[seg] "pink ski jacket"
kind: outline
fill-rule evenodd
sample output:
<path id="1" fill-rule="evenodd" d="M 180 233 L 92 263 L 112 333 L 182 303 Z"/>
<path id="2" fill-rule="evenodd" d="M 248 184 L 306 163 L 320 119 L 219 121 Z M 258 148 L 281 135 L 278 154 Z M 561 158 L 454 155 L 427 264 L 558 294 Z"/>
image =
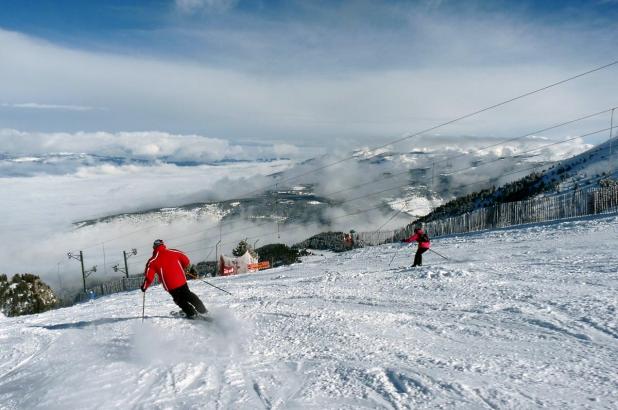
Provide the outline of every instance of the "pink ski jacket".
<path id="1" fill-rule="evenodd" d="M 410 243 L 415 241 L 418 242 L 418 246 L 421 248 L 428 249 L 430 248 L 430 241 L 422 241 L 422 236 L 424 235 L 424 231 L 421 229 L 415 230 L 415 233 L 408 238 L 403 241 L 403 242 Z"/>

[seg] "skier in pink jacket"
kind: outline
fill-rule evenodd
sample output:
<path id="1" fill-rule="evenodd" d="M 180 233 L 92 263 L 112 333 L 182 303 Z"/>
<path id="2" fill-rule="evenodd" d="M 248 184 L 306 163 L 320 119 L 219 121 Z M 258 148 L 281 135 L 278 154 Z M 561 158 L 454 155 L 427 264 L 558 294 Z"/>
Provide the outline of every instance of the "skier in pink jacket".
<path id="1" fill-rule="evenodd" d="M 401 240 L 402 243 L 410 243 L 416 241 L 418 245 L 414 260 L 412 267 L 422 266 L 422 254 L 430 249 L 430 241 L 429 237 L 420 226 L 415 227 L 413 235 L 406 239 Z"/>

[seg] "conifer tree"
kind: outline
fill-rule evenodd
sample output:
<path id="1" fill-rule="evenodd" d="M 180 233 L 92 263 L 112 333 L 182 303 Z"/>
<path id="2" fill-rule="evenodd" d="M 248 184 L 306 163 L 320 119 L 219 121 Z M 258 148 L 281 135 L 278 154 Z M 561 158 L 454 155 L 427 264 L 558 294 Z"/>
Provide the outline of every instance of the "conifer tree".
<path id="1" fill-rule="evenodd" d="M 27 273 L 22 275 L 17 274 L 9 281 L 6 275 L 0 275 L 0 309 L 6 316 L 15 316 L 29 314 L 40 313 L 52 309 L 58 305 L 58 300 L 51 288 L 47 285 L 37 276 L 32 274 Z"/>
<path id="2" fill-rule="evenodd" d="M 237 246 L 232 252 L 234 256 L 239 257 L 243 255 L 248 251 L 253 257 L 257 257 L 256 253 L 252 248 L 245 240 L 241 240 Z"/>

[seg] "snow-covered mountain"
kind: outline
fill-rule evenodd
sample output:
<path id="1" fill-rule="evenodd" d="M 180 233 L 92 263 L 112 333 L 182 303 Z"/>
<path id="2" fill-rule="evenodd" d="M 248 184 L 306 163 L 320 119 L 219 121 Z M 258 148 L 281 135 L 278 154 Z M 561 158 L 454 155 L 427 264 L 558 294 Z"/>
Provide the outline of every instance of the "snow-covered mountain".
<path id="1" fill-rule="evenodd" d="M 285 222 L 308 223 L 319 221 L 324 208 L 337 203 L 314 194 L 311 186 L 295 185 L 291 189 L 271 190 L 247 197 L 235 198 L 227 200 L 195 203 L 173 207 L 167 207 L 103 217 L 90 220 L 75 222 L 76 227 L 95 226 L 100 223 L 112 223 L 125 222 L 135 224 L 157 221 L 167 223 L 171 223 L 183 219 L 191 219 L 195 221 L 203 221 L 218 220 L 225 221 L 243 219 L 257 221 L 265 220 Z"/>
<path id="2" fill-rule="evenodd" d="M 542 173 L 543 181 L 547 184 L 555 184 L 555 189 L 548 193 L 557 192 L 562 192 L 584 188 L 590 186 L 598 186 L 600 181 L 604 179 L 615 179 L 618 175 L 618 137 L 614 138 L 598 145 L 580 154 L 560 161 Z"/>
<path id="3" fill-rule="evenodd" d="M 320 254 L 305 258 L 302 263 L 253 274 L 212 278 L 212 283 L 231 292 L 230 296 L 196 280 L 189 284 L 211 311 L 214 323 L 195 322 L 169 317 L 175 307 L 169 295 L 157 286 L 145 295 L 146 319 L 142 322 L 142 295 L 139 291 L 116 294 L 87 303 L 30 316 L 0 319 L 0 408 L 90 409 L 317 408 L 323 409 L 494 408 L 612 409 L 618 401 L 618 332 L 616 288 L 618 273 L 616 216 L 456 236 L 433 241 L 433 248 L 449 258 L 445 260 L 430 251 L 424 255 L 424 267 L 408 270 L 413 250 L 390 245 L 360 249 L 340 254 Z"/>
<path id="4" fill-rule="evenodd" d="M 197 222 L 205 217 L 229 221 L 278 221 L 283 224 L 316 224 L 327 228 L 334 227 L 343 228 L 337 221 L 338 215 L 360 209 L 375 208 L 377 214 L 385 215 L 395 210 L 404 209 L 405 218 L 422 216 L 449 200 L 492 185 L 508 182 L 527 174 L 532 167 L 540 167 L 590 147 L 580 142 L 569 146 L 536 151 L 532 148 L 548 143 L 544 138 L 531 138 L 515 141 L 479 151 L 479 147 L 488 143 L 488 139 L 467 139 L 465 145 L 452 140 L 437 137 L 430 147 L 420 145 L 411 150 L 399 152 L 384 148 L 377 150 L 361 149 L 354 151 L 352 160 L 339 163 L 340 157 L 328 155 L 302 162 L 272 174 L 270 180 L 253 181 L 249 179 L 242 182 L 243 189 L 235 188 L 238 197 L 228 194 L 225 200 L 209 200 L 173 207 L 163 207 L 75 222 L 78 227 L 128 220 L 133 223 L 160 221 L 171 223 L 176 219 L 194 218 Z M 371 218 L 368 228 L 380 218 Z M 356 224 L 345 220 L 344 227 Z M 401 221 L 395 220 L 391 225 L 396 226 Z M 358 220 L 368 219 L 361 215 Z M 487 174 L 494 176 L 488 180 Z M 244 195 L 249 190 L 251 195 Z"/>
<path id="5" fill-rule="evenodd" d="M 618 138 L 613 138 L 577 155 L 557 161 L 549 165 L 535 164 L 526 176 L 503 185 L 494 185 L 489 189 L 485 189 L 471 193 L 444 204 L 419 220 L 423 222 L 461 214 L 499 203 L 518 201 L 543 196 L 548 196 L 572 191 L 590 187 L 597 187 L 609 184 L 615 184 L 618 176 L 618 171 L 616 149 L 618 145 Z"/>
<path id="6" fill-rule="evenodd" d="M 264 160 L 294 150 L 275 147 L 231 146 L 196 137 L 166 136 L 90 135 L 98 144 L 81 154 L 66 151 L 72 147 L 80 148 L 78 136 L 17 136 L 34 147 L 30 152 L 9 148 L 17 138 L 12 134 L 2 140 L 8 144 L 0 163 L 0 180 L 3 192 L 0 201 L 5 220 L 0 238 L 4 245 L 0 250 L 1 272 L 11 274 L 26 270 L 38 274 L 57 290 L 81 285 L 80 267 L 65 257 L 68 251 L 84 250 L 86 267 L 99 266 L 99 271 L 88 280 L 103 281 L 119 275 L 111 267 L 122 262 L 122 251 L 135 248 L 140 252 L 129 263 L 131 272 L 141 271 L 149 253 L 150 245 L 155 238 L 164 238 L 174 246 L 185 250 L 194 261 L 210 260 L 217 251 L 230 252 L 244 237 L 260 245 L 276 242 L 292 245 L 322 231 L 371 231 L 377 228 L 396 229 L 448 200 L 491 184 L 499 184 L 519 178 L 529 166 L 542 165 L 586 151 L 589 146 L 580 140 L 544 149 L 536 149 L 552 141 L 539 137 L 531 137 L 481 150 L 485 146 L 497 143 L 496 139 L 435 137 L 419 139 L 378 151 L 365 149 L 355 151 L 352 160 L 344 161 L 351 153 L 332 153 L 312 159 Z M 151 142 L 146 146 L 138 144 L 145 139 Z M 45 152 L 54 146 L 56 154 Z"/>

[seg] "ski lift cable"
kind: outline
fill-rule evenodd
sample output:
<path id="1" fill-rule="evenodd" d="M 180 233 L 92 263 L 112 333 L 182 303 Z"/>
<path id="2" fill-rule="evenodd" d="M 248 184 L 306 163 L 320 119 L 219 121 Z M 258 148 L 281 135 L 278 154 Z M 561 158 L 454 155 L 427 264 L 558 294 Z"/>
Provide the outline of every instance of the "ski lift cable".
<path id="1" fill-rule="evenodd" d="M 382 203 L 380 205 L 369 208 L 348 213 L 331 218 L 332 220 L 345 218 L 385 207 Z M 548 165 L 540 165 L 536 165 L 526 169 L 521 169 L 501 175 L 505 176 L 519 173 L 535 169 L 542 168 Z M 565 143 L 574 139 L 599 133 L 608 131 L 608 128 L 589 133 L 553 144 L 551 145 L 556 145 L 560 143 Z M 250 239 L 261 238 L 265 236 L 273 236 L 278 234 L 278 231 L 267 233 L 263 233 L 256 235 L 247 237 L 246 239 Z M 281 229 L 279 233 L 284 232 L 289 232 L 304 228 L 303 226 L 298 226 L 294 227 Z M 214 246 L 191 248 L 185 251 L 202 251 L 214 248 Z M 478 180 L 472 183 L 464 185 L 462 186 L 468 186 L 491 180 L 493 178 L 487 178 L 484 180 Z M 410 199 L 400 199 L 402 200 L 392 202 L 391 205 L 401 203 L 407 204 Z M 236 241 L 227 241 L 219 245 L 219 246 L 236 244 Z M 390 218 L 393 218 L 406 207 L 401 207 L 403 208 Z M 245 232 L 249 229 L 257 228 L 258 226 L 250 228 L 246 228 L 242 231 Z M 140 263 L 136 261 L 131 264 L 134 264 Z M 187 243 L 178 245 L 187 245 Z M 617 126 L 612 128 L 618 128 Z"/>
<path id="2" fill-rule="evenodd" d="M 593 73 L 613 66 L 618 64 L 618 60 L 608 63 L 570 77 L 550 84 L 500 102 L 472 112 L 420 131 L 415 132 L 381 145 L 370 149 L 370 151 L 375 151 L 404 141 L 409 139 L 438 129 L 469 118 L 513 102 L 566 83 Z M 356 156 L 352 155 L 298 175 L 280 180 L 278 182 L 293 180 L 298 178 L 323 169 L 328 168 L 346 161 L 356 158 Z"/>
<path id="3" fill-rule="evenodd" d="M 535 151 L 573 141 L 574 140 L 593 135 L 604 132 L 609 130 L 609 128 L 605 129 L 599 130 L 563 140 L 543 145 L 527 150 L 522 151 L 516 154 L 518 155 L 527 154 Z M 472 169 L 476 169 L 486 165 L 505 160 L 513 157 L 499 157 L 472 166 L 461 168 L 457 170 L 440 174 L 440 176 L 449 176 L 465 172 Z M 373 192 L 344 200 L 337 204 L 340 204 L 377 195 L 386 192 L 405 187 L 410 185 L 410 182 Z"/>
<path id="4" fill-rule="evenodd" d="M 469 118 L 505 105 L 514 102 L 577 79 L 614 66 L 618 64 L 618 59 L 611 62 L 595 67 L 586 71 L 530 91 L 489 106 L 483 108 L 455 118 L 423 130 L 415 132 L 376 147 L 369 149 L 373 152 L 383 148 L 438 129 Z M 297 175 L 281 179 L 277 183 L 284 181 L 291 181 L 318 171 L 328 168 L 355 158 L 357 157 L 353 155 L 324 165 Z M 269 184 L 261 188 L 250 191 L 244 197 L 259 192 L 261 192 L 277 184 Z M 113 238 L 103 242 L 110 242 L 148 229 L 151 227 L 146 227 L 120 237 Z M 82 248 L 88 249 L 99 244 Z"/>
<path id="5" fill-rule="evenodd" d="M 511 138 L 476 149 L 470 150 L 468 153 L 449 156 L 434 163 L 446 162 L 462 157 L 467 156 L 473 153 L 477 153 L 485 150 L 494 147 L 510 142 L 518 140 L 551 130 L 600 115 L 611 111 L 611 108 L 564 122 L 520 136 Z M 344 189 L 323 194 L 324 196 L 328 196 L 354 189 L 378 182 L 397 176 L 408 173 L 409 170 L 407 170 L 397 173 L 391 174 L 363 183 Z"/>
<path id="6" fill-rule="evenodd" d="M 532 149 L 521 152 L 518 155 L 531 152 L 549 147 L 566 143 L 576 139 L 585 137 L 608 131 L 610 128 L 606 128 L 590 132 L 560 141 L 536 147 Z M 379 194 L 387 191 L 401 188 L 409 185 L 409 183 L 371 193 L 357 197 L 347 199 L 338 203 L 338 205 Z M 235 233 L 256 229 L 262 226 L 272 224 L 271 220 L 248 227 L 244 226 L 236 230 L 226 232 L 223 236 L 229 236 Z M 463 172 L 467 170 L 475 168 L 509 158 L 511 157 L 502 157 L 495 160 L 488 161 L 484 163 L 458 170 L 447 175 L 452 175 Z M 363 210 L 358 210 L 331 219 L 337 219 L 355 215 L 377 209 L 385 206 L 381 204 L 378 206 Z M 537 169 L 545 165 L 536 165 L 526 169 L 517 170 L 501 175 L 504 176 L 524 172 L 528 170 Z M 488 177 L 488 179 L 478 180 L 472 183 L 460 186 L 463 187 L 473 185 L 493 179 Z M 180 246 L 190 245 L 194 243 L 203 242 L 203 240 L 195 240 L 197 241 L 184 242 L 175 245 Z M 205 250 L 215 248 L 213 246 L 190 249 L 194 251 L 199 250 Z M 403 200 L 391 202 L 391 205 L 403 202 L 407 203 L 410 199 L 401 199 Z M 235 242 L 225 242 L 220 245 L 234 243 Z M 393 218 L 402 211 L 405 207 L 393 216 Z M 612 128 L 618 128 L 617 125 Z"/>
<path id="7" fill-rule="evenodd" d="M 448 161 L 475 153 L 510 142 L 518 140 L 541 133 L 591 118 L 611 111 L 616 108 L 612 108 L 600 111 L 557 124 L 516 137 L 511 138 L 472 150 L 464 154 L 459 154 L 445 158 L 435 162 L 439 163 Z M 404 174 L 406 174 L 410 171 L 406 169 L 404 171 L 392 174 L 336 191 L 329 192 L 322 195 L 327 197 L 336 194 L 353 190 Z M 158 225 L 153 225 L 142 228 L 124 236 L 117 238 L 118 239 L 149 229 Z M 219 226 L 226 226 L 236 224 L 232 221 L 203 228 L 204 229 L 210 229 Z M 519 152 L 518 155 L 534 151 L 539 148 L 551 146 L 557 144 L 547 144 L 547 145 L 535 148 L 530 150 Z M 388 191 L 406 185 L 402 185 L 377 192 L 376 194 Z M 476 168 L 484 164 L 461 169 L 460 171 Z M 171 240 L 188 236 L 183 234 L 182 236 L 172 237 L 167 240 Z M 189 235 L 198 235 L 203 234 L 202 232 Z M 457 172 L 454 171 L 444 175 L 449 175 Z M 582 135 L 578 138 L 584 137 L 589 135 Z M 490 162 L 496 162 L 498 159 Z"/>
<path id="8" fill-rule="evenodd" d="M 518 140 L 544 132 L 558 128 L 581 121 L 612 111 L 614 107 L 563 122 L 516 137 L 511 138 L 495 143 L 475 149 L 471 150 L 467 153 L 450 156 L 436 162 L 438 163 L 449 161 L 458 158 L 483 151 L 487 149 Z M 326 193 L 321 196 L 328 196 L 356 189 L 375 183 L 401 175 L 406 174 L 410 171 L 406 169 L 405 171 L 387 175 L 379 178 L 339 190 Z M 159 226 L 156 224 L 144 227 L 127 234 L 104 241 L 109 242 L 124 238 L 129 236 Z M 215 228 L 219 226 L 226 226 L 236 224 L 232 221 L 225 223 L 220 223 L 202 228 L 204 230 Z M 183 234 L 182 236 L 172 237 L 167 240 L 171 240 L 188 236 Z M 198 235 L 203 234 L 203 232 L 198 232 L 190 235 Z M 99 245 L 81 248 L 85 250 Z M 238 200 L 243 198 L 234 198 Z"/>

